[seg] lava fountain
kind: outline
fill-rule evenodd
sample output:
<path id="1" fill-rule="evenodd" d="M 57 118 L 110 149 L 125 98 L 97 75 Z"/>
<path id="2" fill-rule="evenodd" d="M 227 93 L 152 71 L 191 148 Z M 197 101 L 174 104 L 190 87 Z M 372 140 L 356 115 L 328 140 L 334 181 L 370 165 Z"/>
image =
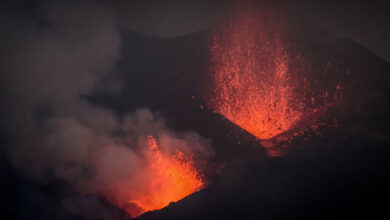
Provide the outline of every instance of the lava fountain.
<path id="1" fill-rule="evenodd" d="M 160 150 L 156 140 L 153 136 L 147 136 L 147 144 L 148 148 L 145 154 L 145 168 L 138 173 L 137 177 L 117 185 L 120 188 L 114 189 L 119 193 L 111 195 L 111 202 L 124 209 L 130 217 L 136 217 L 145 212 L 160 209 L 168 206 L 171 202 L 175 202 L 195 192 L 204 186 L 200 171 L 195 167 L 192 155 L 186 155 L 182 152 L 178 150 L 172 155 L 163 154 Z"/>
<path id="2" fill-rule="evenodd" d="M 276 19 L 270 11 L 260 14 L 249 11 L 240 11 L 240 12 L 230 18 L 229 22 L 214 29 L 213 36 L 210 46 L 210 70 L 212 77 L 211 97 L 206 98 L 206 102 L 212 109 L 260 139 L 269 139 L 290 129 L 304 114 L 304 104 L 305 94 L 299 91 L 304 85 L 303 78 L 298 79 L 296 71 L 289 68 L 289 58 L 283 43 L 282 37 L 283 23 L 281 19 Z"/>

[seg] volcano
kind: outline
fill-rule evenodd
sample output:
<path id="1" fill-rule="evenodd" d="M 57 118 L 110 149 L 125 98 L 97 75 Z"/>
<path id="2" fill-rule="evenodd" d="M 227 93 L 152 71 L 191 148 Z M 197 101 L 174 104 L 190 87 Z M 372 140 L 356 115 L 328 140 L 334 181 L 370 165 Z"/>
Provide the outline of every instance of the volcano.
<path id="1" fill-rule="evenodd" d="M 293 11 L 247 5 L 239 1 L 217 22 L 207 29 L 178 37 L 158 38 L 118 28 L 113 14 L 104 5 L 96 7 L 95 2 L 58 8 L 56 4 L 45 6 L 39 2 L 21 8 L 32 13 L 26 16 L 5 15 L 16 20 L 16 24 L 27 28 L 15 29 L 16 47 L 7 45 L 1 55 L 6 75 L 0 88 L 7 92 L 0 97 L 2 118 L 7 124 L 0 134 L 0 143 L 5 145 L 5 154 L 0 156 L 0 170 L 4 170 L 3 195 L 4 219 L 279 219 L 326 219 L 377 218 L 387 216 L 390 177 L 388 157 L 390 140 L 389 72 L 390 63 L 353 41 L 333 35 L 314 23 L 295 15 Z M 41 6 L 52 14 L 41 16 Z M 38 27 L 31 27 L 30 21 Z"/>
<path id="2" fill-rule="evenodd" d="M 293 70 L 282 74 L 302 74 L 294 81 L 279 84 L 292 85 L 283 91 L 293 90 L 298 95 L 289 100 L 285 99 L 288 94 L 278 98 L 279 105 L 283 99 L 288 103 L 296 101 L 299 106 L 284 111 L 286 119 L 276 113 L 284 106 L 275 106 L 269 110 L 275 114 L 269 123 L 282 128 L 270 133 L 257 133 L 246 126 L 244 121 L 234 118 L 241 112 L 254 113 L 250 106 L 245 103 L 247 87 L 243 90 L 228 91 L 224 96 L 214 96 L 222 88 L 209 92 L 213 85 L 212 66 L 216 55 L 224 51 L 209 50 L 216 29 L 210 29 L 185 36 L 161 39 L 122 30 L 123 40 L 122 57 L 116 69 L 126 81 L 125 87 L 120 96 L 95 95 L 87 98 L 92 103 L 107 106 L 122 114 L 143 106 L 159 112 L 166 118 L 169 126 L 177 130 L 194 130 L 202 136 L 211 139 L 216 155 L 204 170 L 207 187 L 163 209 L 146 213 L 137 219 L 278 219 L 349 218 L 359 216 L 374 217 L 385 213 L 385 199 L 389 194 L 389 165 L 386 158 L 390 139 L 388 126 L 389 118 L 388 88 L 390 64 L 370 51 L 348 39 L 338 38 L 304 19 L 290 15 L 285 32 L 279 39 L 284 42 L 283 49 L 276 40 L 268 44 L 279 49 L 273 52 L 274 56 L 289 57 L 278 61 L 276 70 L 283 72 L 283 63 Z M 217 104 L 236 94 L 242 94 L 231 98 L 244 109 L 219 108 Z M 239 82 L 240 85 L 257 85 L 252 76 L 246 76 L 242 79 L 250 83 Z M 224 62 L 215 63 L 221 72 L 225 69 Z M 250 43 L 245 41 L 247 47 L 256 47 L 256 39 Z M 216 75 L 214 79 L 223 80 L 229 75 Z M 254 115 L 242 120 L 253 121 Z M 238 48 L 226 48 L 227 52 L 233 51 Z M 248 59 L 248 54 L 237 57 Z M 228 60 L 230 64 L 242 61 Z M 226 44 L 232 39 L 223 39 Z M 247 65 L 245 59 L 240 65 Z M 240 47 L 237 43 L 233 41 L 233 45 Z"/>

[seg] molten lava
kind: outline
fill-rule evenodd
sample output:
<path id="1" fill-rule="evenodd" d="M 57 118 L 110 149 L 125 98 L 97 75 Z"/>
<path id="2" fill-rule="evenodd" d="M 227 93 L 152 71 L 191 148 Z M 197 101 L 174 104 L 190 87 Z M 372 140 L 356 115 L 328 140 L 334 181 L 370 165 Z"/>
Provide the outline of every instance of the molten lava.
<path id="1" fill-rule="evenodd" d="M 205 101 L 210 108 L 258 138 L 269 156 L 280 156 L 288 145 L 284 145 L 282 150 L 280 143 L 290 141 L 296 136 L 305 134 L 305 132 L 318 134 L 319 127 L 328 126 L 332 123 L 320 121 L 329 108 L 343 99 L 341 88 L 339 84 L 342 74 L 338 74 L 331 81 L 327 75 L 330 62 L 326 64 L 324 71 L 320 71 L 313 74 L 309 61 L 290 43 L 285 43 L 290 29 L 287 28 L 285 16 L 279 12 L 265 6 L 260 7 L 251 1 L 247 5 L 235 7 L 230 11 L 228 21 L 214 27 L 211 41 L 209 45 L 210 53 L 210 75 L 211 79 L 205 95 Z M 317 84 L 321 79 L 321 85 Z"/>
<path id="2" fill-rule="evenodd" d="M 291 128 L 303 115 L 303 102 L 298 99 L 300 95 L 296 93 L 297 84 L 301 83 L 297 82 L 289 69 L 287 53 L 283 45 L 280 34 L 281 24 L 268 19 L 273 17 L 269 16 L 260 17 L 256 13 L 242 12 L 233 18 L 227 26 L 215 29 L 211 46 L 211 67 L 213 86 L 213 97 L 207 100 L 210 107 L 244 129 L 261 139 L 269 139 Z"/>
<path id="3" fill-rule="evenodd" d="M 186 158 L 182 152 L 176 150 L 176 154 L 172 157 L 164 157 L 158 148 L 155 137 L 150 136 L 148 137 L 149 155 L 150 168 L 154 178 L 151 182 L 147 183 L 146 186 L 150 192 L 139 198 L 133 200 L 131 201 L 146 211 L 160 209 L 166 206 L 171 202 L 175 202 L 202 188 L 203 182 L 199 175 L 198 171 L 194 168 L 193 163 L 190 158 Z"/>
<path id="4" fill-rule="evenodd" d="M 177 150 L 175 154 L 171 156 L 166 155 L 161 152 L 154 137 L 150 136 L 147 139 L 148 150 L 145 153 L 145 169 L 141 170 L 137 177 L 131 180 L 130 183 L 127 182 L 120 187 L 124 187 L 128 186 L 128 188 L 121 189 L 114 201 L 115 204 L 127 211 L 130 217 L 136 217 L 147 211 L 156 210 L 168 206 L 171 202 L 175 202 L 193 193 L 202 188 L 204 184 L 199 171 L 195 167 L 192 157 L 184 155 L 181 151 Z"/>

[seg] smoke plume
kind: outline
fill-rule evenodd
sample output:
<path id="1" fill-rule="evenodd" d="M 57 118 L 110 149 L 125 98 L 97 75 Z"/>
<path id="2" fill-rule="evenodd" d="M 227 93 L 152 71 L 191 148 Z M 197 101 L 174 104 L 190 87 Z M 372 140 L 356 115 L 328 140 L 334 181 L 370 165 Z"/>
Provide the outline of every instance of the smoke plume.
<path id="1" fill-rule="evenodd" d="M 84 1 L 66 1 L 60 2 L 45 1 L 32 4 L 29 13 L 24 13 L 15 7 L 14 13 L 1 12 L 0 26 L 9 33 L 2 36 L 1 65 L 2 78 L 0 82 L 2 93 L 1 100 L 3 104 L 4 126 L 9 138 L 6 151 L 13 166 L 27 177 L 40 182 L 46 182 L 56 179 L 66 180 L 85 194 L 98 194 L 104 196 L 111 201 L 121 201 L 121 199 L 131 199 L 131 191 L 143 187 L 145 179 L 140 179 L 141 173 L 146 172 L 144 153 L 147 148 L 146 138 L 151 135 L 157 139 L 161 151 L 172 156 L 177 149 L 186 154 L 208 154 L 208 142 L 195 133 L 176 133 L 168 129 L 161 117 L 147 109 L 140 109 L 133 113 L 124 116 L 120 116 L 105 108 L 92 105 L 82 98 L 98 88 L 110 93 L 120 90 L 118 81 L 113 80 L 115 62 L 120 58 L 121 39 L 115 14 L 102 4 Z M 94 199 L 77 199 L 77 209 L 98 207 Z M 67 211 L 76 209 L 76 205 L 68 199 L 62 202 Z M 117 189 L 118 185 L 126 188 Z"/>

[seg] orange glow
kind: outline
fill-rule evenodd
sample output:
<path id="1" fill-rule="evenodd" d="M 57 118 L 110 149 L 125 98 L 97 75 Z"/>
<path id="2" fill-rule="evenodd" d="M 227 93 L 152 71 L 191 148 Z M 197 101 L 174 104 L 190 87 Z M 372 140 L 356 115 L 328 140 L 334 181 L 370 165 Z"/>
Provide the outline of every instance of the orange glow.
<path id="1" fill-rule="evenodd" d="M 138 176 L 132 182 L 143 182 L 140 184 L 134 184 L 138 186 L 130 189 L 125 189 L 119 190 L 123 201 L 114 201 L 115 204 L 124 209 L 128 213 L 130 217 L 136 217 L 145 212 L 160 209 L 168 206 L 171 202 L 175 202 L 195 192 L 204 186 L 204 182 L 200 176 L 200 172 L 195 168 L 192 158 L 177 150 L 175 154 L 171 156 L 164 155 L 160 150 L 154 137 L 148 135 L 147 140 L 148 149 L 146 153 L 146 169 L 140 172 Z M 126 197 L 122 195 L 126 193 Z"/>
<path id="2" fill-rule="evenodd" d="M 192 161 L 185 157 L 183 153 L 177 150 L 175 155 L 170 158 L 163 156 L 157 146 L 156 139 L 151 136 L 148 137 L 149 155 L 149 160 L 151 164 L 151 168 L 155 178 L 155 181 L 151 181 L 148 185 L 150 193 L 145 192 L 145 195 L 137 199 L 134 199 L 133 202 L 146 211 L 160 209 L 166 206 L 171 202 L 175 202 L 202 188 L 203 182 L 194 166 Z"/>
<path id="3" fill-rule="evenodd" d="M 239 126 L 261 139 L 269 139 L 291 128 L 303 115 L 303 102 L 299 101 L 296 89 L 300 82 L 294 79 L 288 64 L 288 57 L 279 32 L 282 26 L 280 22 L 273 22 L 267 19 L 271 18 L 270 14 L 259 16 L 257 14 L 246 11 L 238 14 L 225 26 L 215 29 L 210 49 L 212 55 L 210 60 L 213 86 L 213 97 L 206 100 L 209 106 Z"/>

